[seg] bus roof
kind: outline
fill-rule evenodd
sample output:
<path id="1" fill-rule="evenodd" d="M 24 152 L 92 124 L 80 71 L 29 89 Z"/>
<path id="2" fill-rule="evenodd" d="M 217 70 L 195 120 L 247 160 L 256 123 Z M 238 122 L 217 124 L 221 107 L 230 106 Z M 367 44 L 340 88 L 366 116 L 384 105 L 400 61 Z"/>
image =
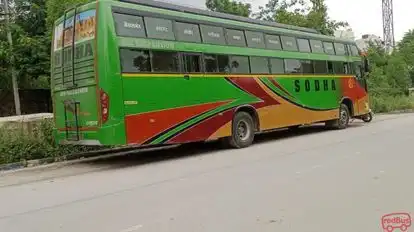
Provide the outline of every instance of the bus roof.
<path id="1" fill-rule="evenodd" d="M 228 14 L 199 9 L 190 7 L 182 6 L 164 2 L 151 0 L 118 0 L 121 2 L 131 3 L 154 7 L 171 10 L 177 11 L 185 13 L 189 13 L 206 16 L 243 22 L 250 23 L 267 26 L 282 28 L 292 30 L 305 32 L 310 33 L 321 34 L 317 30 L 313 29 L 284 24 L 273 22 L 261 20 L 253 19 L 246 17 L 239 16 Z"/>

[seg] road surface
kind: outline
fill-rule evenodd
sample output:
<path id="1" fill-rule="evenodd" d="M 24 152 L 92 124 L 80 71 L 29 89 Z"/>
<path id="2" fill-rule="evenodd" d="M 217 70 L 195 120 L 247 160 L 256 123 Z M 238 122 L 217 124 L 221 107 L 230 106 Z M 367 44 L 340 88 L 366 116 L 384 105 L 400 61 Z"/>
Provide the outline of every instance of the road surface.
<path id="1" fill-rule="evenodd" d="M 259 136 L 255 145 L 244 150 L 219 150 L 215 144 L 201 145 L 197 150 L 193 146 L 73 165 L 62 168 L 28 172 L 4 174 L 0 177 L 0 232 L 7 232 L 156 232 L 199 232 L 274 232 L 278 231 L 319 232 L 323 231 L 352 232 L 382 231 L 380 219 L 382 215 L 397 212 L 411 212 L 414 208 L 414 114 L 378 116 L 371 124 L 353 123 L 351 128 L 343 131 L 325 131 L 318 128 L 304 129 L 296 134 L 289 132 L 279 132 Z M 414 226 L 407 231 L 414 231 Z"/>

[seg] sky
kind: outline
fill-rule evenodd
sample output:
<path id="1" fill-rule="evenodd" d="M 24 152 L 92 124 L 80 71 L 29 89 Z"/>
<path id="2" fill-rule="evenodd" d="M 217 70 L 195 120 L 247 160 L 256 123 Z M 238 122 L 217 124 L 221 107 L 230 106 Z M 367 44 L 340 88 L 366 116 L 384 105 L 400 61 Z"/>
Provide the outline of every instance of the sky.
<path id="1" fill-rule="evenodd" d="M 360 38 L 364 34 L 372 34 L 383 37 L 382 26 L 382 0 L 325 0 L 328 7 L 328 14 L 332 20 L 347 21 L 355 34 L 356 38 Z M 412 17 L 414 6 L 414 0 L 393 0 L 394 8 L 394 28 L 396 41 L 400 40 L 409 29 L 414 29 L 414 17 Z M 205 0 L 163 0 L 174 3 L 201 8 L 205 8 Z M 243 2 L 252 4 L 254 10 L 258 8 L 258 6 L 265 5 L 268 0 L 239 0 Z"/>

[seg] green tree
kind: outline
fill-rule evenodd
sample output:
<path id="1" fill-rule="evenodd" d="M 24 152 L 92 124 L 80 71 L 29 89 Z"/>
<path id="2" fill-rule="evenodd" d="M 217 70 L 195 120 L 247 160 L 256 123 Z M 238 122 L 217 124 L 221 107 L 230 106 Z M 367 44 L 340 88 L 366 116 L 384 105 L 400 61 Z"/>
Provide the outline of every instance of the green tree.
<path id="1" fill-rule="evenodd" d="M 329 35 L 333 35 L 334 31 L 342 27 L 348 27 L 348 22 L 337 21 L 330 19 L 327 13 L 327 7 L 324 0 L 290 0 L 292 1 L 284 0 L 271 0 L 263 7 L 259 7 L 259 12 L 255 14 L 256 18 L 269 21 L 275 21 L 281 23 L 298 26 L 316 29 L 318 31 L 323 34 Z"/>
<path id="2" fill-rule="evenodd" d="M 37 83 L 40 79 L 46 79 L 49 75 L 49 54 L 50 41 L 46 29 L 45 21 L 46 17 L 45 6 L 45 0 L 10 0 L 11 22 L 10 26 L 14 43 L 13 50 L 10 50 L 6 35 L 6 31 L 3 23 L 0 29 L 0 57 L 2 61 L 0 77 L 0 84 L 3 89 L 11 89 L 11 79 L 9 59 L 11 52 L 15 55 L 15 67 L 17 74 L 19 86 L 23 88 L 39 87 Z"/>
<path id="3" fill-rule="evenodd" d="M 206 7 L 210 10 L 212 11 L 224 13 L 236 15 L 240 16 L 249 17 L 251 13 L 251 5 L 247 3 L 245 5 L 244 3 L 230 0 L 207 0 L 206 3 Z"/>
<path id="4" fill-rule="evenodd" d="M 397 49 L 399 54 L 403 57 L 405 64 L 406 62 L 407 67 L 410 77 L 412 83 L 414 83 L 414 30 L 409 30 L 404 36 L 402 40 L 398 43 Z"/>

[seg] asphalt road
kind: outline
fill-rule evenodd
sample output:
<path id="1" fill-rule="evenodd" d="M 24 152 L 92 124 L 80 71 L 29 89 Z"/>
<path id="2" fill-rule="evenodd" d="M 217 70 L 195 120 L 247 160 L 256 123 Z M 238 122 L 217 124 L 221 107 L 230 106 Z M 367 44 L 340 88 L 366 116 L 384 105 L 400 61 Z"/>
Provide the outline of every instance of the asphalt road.
<path id="1" fill-rule="evenodd" d="M 218 232 L 263 232 L 287 231 L 310 232 L 333 231 L 338 232 L 381 231 L 381 216 L 396 212 L 409 212 L 414 209 L 414 113 L 405 115 L 379 116 L 371 124 L 353 123 L 351 128 L 343 131 L 325 131 L 318 127 L 292 132 L 278 132 L 259 136 L 255 145 L 244 150 L 221 150 L 214 144 L 184 146 L 176 149 L 132 155 L 44 170 L 4 174 L 0 178 L 0 232 L 136 232 L 146 231 L 191 232 L 199 231 Z M 414 226 L 407 231 L 414 231 Z"/>

